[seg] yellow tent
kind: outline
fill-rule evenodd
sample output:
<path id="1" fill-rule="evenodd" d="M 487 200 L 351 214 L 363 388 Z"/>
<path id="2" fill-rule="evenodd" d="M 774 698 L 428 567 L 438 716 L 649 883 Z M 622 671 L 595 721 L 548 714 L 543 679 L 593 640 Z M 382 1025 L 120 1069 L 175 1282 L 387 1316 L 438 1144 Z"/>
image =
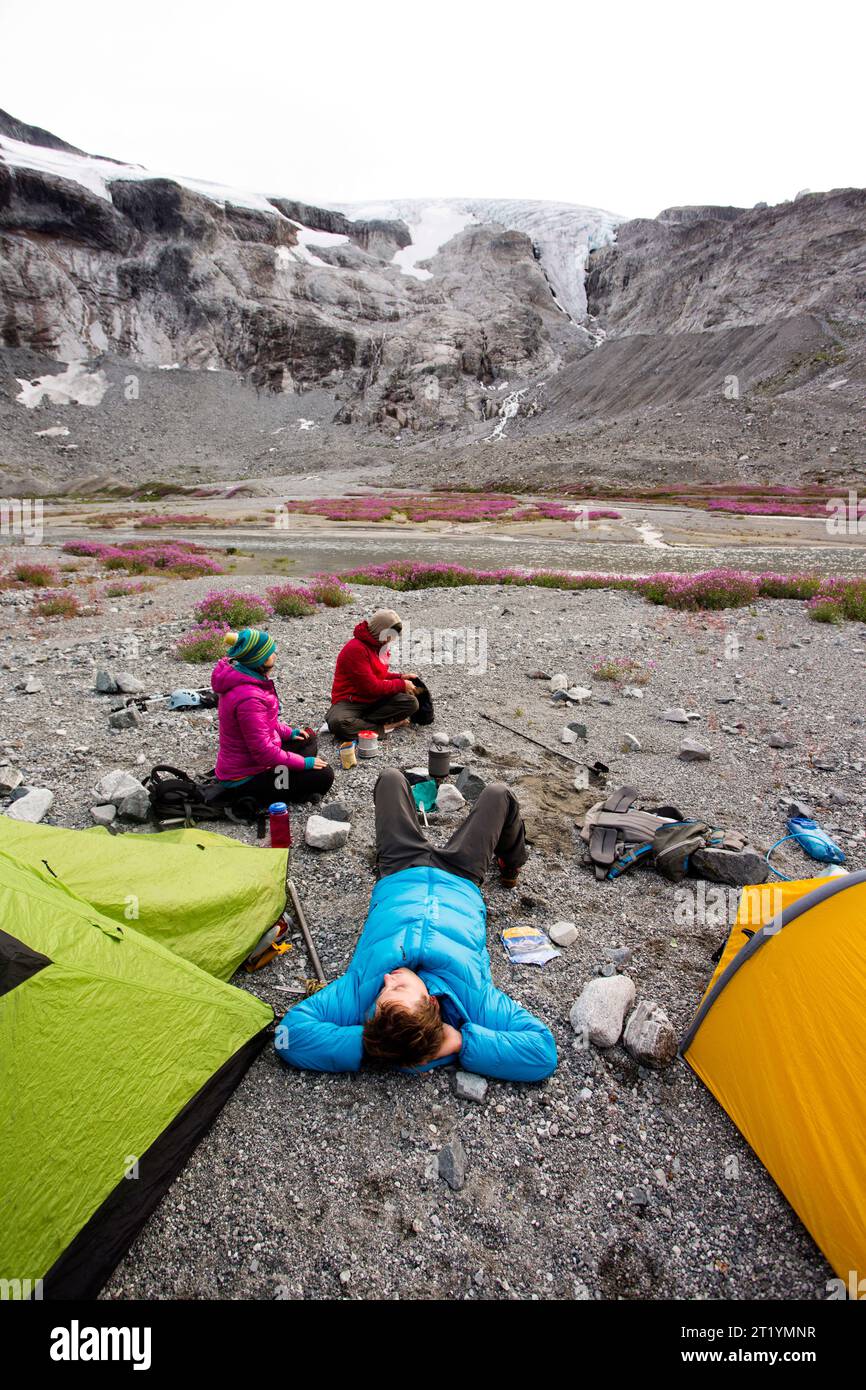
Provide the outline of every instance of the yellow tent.
<path id="1" fill-rule="evenodd" d="M 737 919 L 717 969 L 681 1047 L 681 1054 L 726 1110 L 788 1199 L 840 1278 L 847 1280 L 851 1270 L 866 1274 L 866 870 L 842 876 L 744 888 Z"/>

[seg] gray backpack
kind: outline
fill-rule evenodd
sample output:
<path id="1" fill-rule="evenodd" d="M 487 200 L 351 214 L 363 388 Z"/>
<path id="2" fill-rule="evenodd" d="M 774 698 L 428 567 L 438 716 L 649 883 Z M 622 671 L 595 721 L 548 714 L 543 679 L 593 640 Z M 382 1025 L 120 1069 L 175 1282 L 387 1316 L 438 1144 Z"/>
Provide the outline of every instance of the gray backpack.
<path id="1" fill-rule="evenodd" d="M 708 847 L 738 851 L 746 849 L 746 837 L 739 832 L 715 828 L 703 821 L 686 819 L 676 807 L 662 806 L 650 811 L 636 809 L 639 793 L 635 787 L 624 786 L 611 794 L 605 802 L 599 802 L 587 812 L 581 833 L 598 880 L 615 879 L 642 860 L 649 862 L 667 879 L 678 883 L 688 873 L 691 856 Z"/>

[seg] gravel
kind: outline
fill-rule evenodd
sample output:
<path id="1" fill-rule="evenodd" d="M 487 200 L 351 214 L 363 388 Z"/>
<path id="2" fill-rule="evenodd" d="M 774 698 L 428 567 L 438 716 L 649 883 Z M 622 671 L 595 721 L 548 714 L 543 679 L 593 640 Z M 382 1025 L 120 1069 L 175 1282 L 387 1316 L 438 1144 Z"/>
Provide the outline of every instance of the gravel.
<path id="1" fill-rule="evenodd" d="M 562 726 L 561 708 L 530 674 L 541 666 L 593 691 L 580 712 L 588 728 L 581 755 L 610 766 L 609 787 L 633 781 L 649 806 L 668 803 L 714 823 L 743 829 L 761 853 L 783 835 L 787 806 L 798 799 L 810 804 L 856 868 L 866 865 L 864 814 L 861 627 L 812 625 L 800 603 L 764 601 L 736 613 L 691 615 L 648 606 L 634 595 L 606 590 L 570 593 L 490 587 L 399 593 L 361 587 L 352 606 L 270 625 L 279 642 L 277 682 L 290 722 L 318 725 L 325 710 L 335 655 L 363 612 L 393 605 L 417 627 L 487 626 L 487 670 L 450 667 L 421 671 L 433 691 L 438 727 L 477 731 L 486 752 L 465 748 L 462 761 L 485 780 L 512 783 L 536 832 L 536 846 L 515 890 L 486 885 L 494 982 L 549 1024 L 559 1045 L 559 1069 L 541 1086 L 491 1081 L 482 1099 L 465 1097 L 450 1067 L 423 1074 L 315 1074 L 288 1070 L 266 1047 L 105 1287 L 107 1298 L 557 1298 L 821 1299 L 831 1271 L 765 1170 L 710 1094 L 681 1060 L 658 1070 L 638 1064 L 622 1046 L 581 1048 L 569 1024 L 569 1010 L 601 963 L 626 963 L 640 999 L 653 1000 L 682 1035 L 714 969 L 712 955 L 726 933 L 715 916 L 675 912 L 681 892 L 646 868 L 602 884 L 582 862 L 577 832 L 560 811 L 553 836 L 538 797 L 597 799 L 572 790 L 573 767 L 482 719 L 484 710 L 554 746 Z M 175 662 L 170 653 L 198 597 L 227 580 L 161 581 L 153 593 L 106 601 L 99 616 L 38 622 L 8 594 L 0 593 L 0 760 L 55 796 L 46 821 L 82 829 L 92 824 L 93 787 L 116 768 L 140 777 L 156 762 L 206 773 L 217 755 L 215 711 L 147 711 L 136 728 L 110 729 L 111 696 L 93 691 L 96 669 L 129 671 L 153 693 L 202 684 L 208 669 Z M 346 969 L 372 889 L 372 787 L 383 765 L 424 766 L 431 730 L 396 733 L 370 762 L 344 772 L 329 737 L 321 745 L 337 772 L 333 795 L 352 811 L 347 846 L 324 855 L 299 843 L 306 812 L 295 814 L 294 877 L 329 978 Z M 497 938 L 506 925 L 549 926 L 574 921 L 579 938 L 544 968 L 509 965 Z M 293 951 L 261 972 L 234 980 L 284 1013 L 309 970 L 299 935 Z M 651 670 L 642 701 L 624 700 L 616 686 L 592 679 L 594 661 L 628 656 Z M 695 733 L 712 751 L 712 763 L 679 760 L 682 730 L 658 717 L 670 707 L 693 711 Z M 722 733 L 715 696 L 735 685 L 736 736 Z M 784 844 L 773 858 L 787 874 L 810 873 L 801 851 Z M 440 845 L 462 820 L 463 811 L 446 821 L 431 814 L 430 838 Z M 254 843 L 254 829 L 226 823 L 219 831 Z M 793 747 L 768 750 L 770 733 L 791 736 Z M 31 676 L 44 687 L 24 697 L 20 683 Z M 628 732 L 643 748 L 624 751 Z"/>

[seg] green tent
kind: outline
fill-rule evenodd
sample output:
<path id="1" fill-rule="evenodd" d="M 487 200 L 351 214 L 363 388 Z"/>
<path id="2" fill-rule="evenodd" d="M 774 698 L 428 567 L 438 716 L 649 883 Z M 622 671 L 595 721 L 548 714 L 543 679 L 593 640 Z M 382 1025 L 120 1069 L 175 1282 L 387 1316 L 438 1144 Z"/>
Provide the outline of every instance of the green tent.
<path id="1" fill-rule="evenodd" d="M 198 829 L 122 836 L 27 825 L 0 816 L 0 1279 L 3 1289 L 63 1298 L 94 1297 L 265 1041 L 273 1010 L 260 1000 L 224 982 L 286 907 L 287 852 L 258 848 Z"/>

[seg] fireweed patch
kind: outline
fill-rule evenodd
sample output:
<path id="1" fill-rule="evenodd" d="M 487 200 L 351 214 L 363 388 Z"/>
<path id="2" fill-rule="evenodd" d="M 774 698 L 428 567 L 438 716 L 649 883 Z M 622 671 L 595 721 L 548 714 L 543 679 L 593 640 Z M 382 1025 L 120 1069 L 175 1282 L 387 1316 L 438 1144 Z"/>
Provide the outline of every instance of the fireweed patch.
<path id="1" fill-rule="evenodd" d="M 70 618 L 78 616 L 81 612 L 81 605 L 79 599 L 73 594 L 67 591 L 57 591 L 47 590 L 36 602 L 33 607 L 34 614 L 44 617 L 57 617 Z"/>
<path id="2" fill-rule="evenodd" d="M 224 573 L 223 565 L 191 542 L 175 540 L 155 543 L 132 541 L 116 546 L 95 541 L 75 540 L 66 542 L 62 548 L 65 553 L 99 560 L 108 570 L 122 570 L 130 574 L 165 574 L 173 577 L 192 578 Z"/>
<path id="3" fill-rule="evenodd" d="M 266 592 L 275 613 L 283 617 L 302 617 L 311 615 L 316 609 L 316 599 L 311 589 L 299 585 L 286 584 L 269 587 Z"/>
<path id="4" fill-rule="evenodd" d="M 226 589 L 211 591 L 193 608 L 193 616 L 201 622 L 223 623 L 225 630 L 258 625 L 273 616 L 274 609 L 267 600 L 256 595 L 236 590 Z"/>
<path id="5" fill-rule="evenodd" d="M 317 515 L 333 521 L 363 522 L 406 521 L 417 523 L 436 521 L 467 523 L 500 520 L 506 522 L 554 520 L 574 522 L 578 515 L 589 521 L 604 518 L 619 519 L 620 513 L 605 509 L 588 509 L 569 501 L 545 500 L 529 503 L 513 495 L 493 493 L 479 494 L 444 493 L 426 494 L 400 493 L 292 500 L 283 504 L 275 513 L 275 525 L 286 525 L 289 514 Z"/>
<path id="6" fill-rule="evenodd" d="M 227 650 L 223 639 L 227 630 L 225 625 L 215 622 L 202 622 L 180 637 L 174 649 L 174 654 L 177 659 L 191 663 L 215 663 Z"/>
<path id="7" fill-rule="evenodd" d="M 482 570 L 447 564 L 427 564 L 399 561 L 345 571 L 340 578 L 349 583 L 382 585 L 399 591 L 438 587 L 456 587 L 478 585 L 506 585 L 543 587 L 561 590 L 616 589 L 638 593 L 652 603 L 686 611 L 707 611 L 741 607 L 760 599 L 822 599 L 836 603 L 846 619 L 866 621 L 866 579 L 831 579 L 809 574 L 792 575 L 719 569 L 692 574 L 660 573 L 646 576 L 606 575 L 509 568 Z M 809 605 L 810 617 L 819 609 L 817 603 Z"/>

